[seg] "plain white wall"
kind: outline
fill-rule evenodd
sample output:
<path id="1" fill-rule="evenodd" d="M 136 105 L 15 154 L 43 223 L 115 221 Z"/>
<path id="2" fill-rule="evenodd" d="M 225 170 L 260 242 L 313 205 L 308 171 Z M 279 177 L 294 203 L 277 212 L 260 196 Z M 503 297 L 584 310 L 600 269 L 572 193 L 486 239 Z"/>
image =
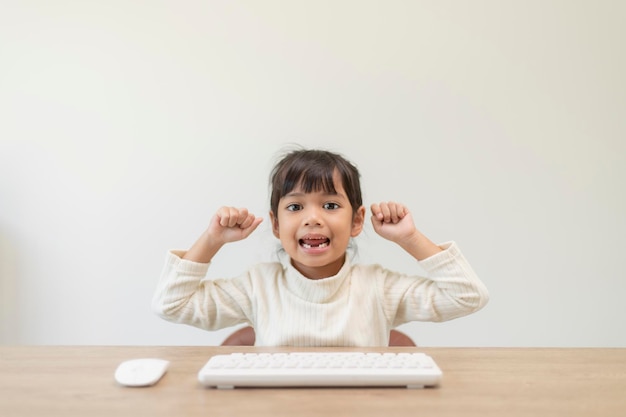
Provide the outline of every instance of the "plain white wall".
<path id="1" fill-rule="evenodd" d="M 621 1 L 130 1 L 0 1 L 0 342 L 6 344 L 218 344 L 231 329 L 209 332 L 164 322 L 150 312 L 150 301 L 167 249 L 189 247 L 221 204 L 245 206 L 267 219 L 249 240 L 226 247 L 216 258 L 210 275 L 236 275 L 255 262 L 272 258 L 277 243 L 268 229 L 267 177 L 277 153 L 290 142 L 342 152 L 361 169 L 366 203 L 398 199 L 413 209 L 418 227 L 435 241 L 456 240 L 491 291 L 491 302 L 478 314 L 446 323 L 412 323 L 403 327 L 423 346 L 626 346 L 626 275 L 624 271 L 626 116 L 625 3 Z M 360 261 L 381 263 L 396 270 L 414 271 L 414 262 L 396 246 L 377 237 L 370 225 L 357 241 Z"/>

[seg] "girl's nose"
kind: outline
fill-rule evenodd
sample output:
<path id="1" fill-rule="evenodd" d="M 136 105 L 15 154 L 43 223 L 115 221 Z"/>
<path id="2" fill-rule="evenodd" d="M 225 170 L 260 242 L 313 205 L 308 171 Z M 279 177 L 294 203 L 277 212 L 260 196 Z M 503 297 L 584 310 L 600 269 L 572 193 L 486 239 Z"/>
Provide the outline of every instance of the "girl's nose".
<path id="1" fill-rule="evenodd" d="M 310 208 L 312 209 L 307 210 L 305 218 L 305 225 L 308 226 L 317 226 L 321 225 L 322 222 L 320 214 L 318 209 L 314 208 Z"/>

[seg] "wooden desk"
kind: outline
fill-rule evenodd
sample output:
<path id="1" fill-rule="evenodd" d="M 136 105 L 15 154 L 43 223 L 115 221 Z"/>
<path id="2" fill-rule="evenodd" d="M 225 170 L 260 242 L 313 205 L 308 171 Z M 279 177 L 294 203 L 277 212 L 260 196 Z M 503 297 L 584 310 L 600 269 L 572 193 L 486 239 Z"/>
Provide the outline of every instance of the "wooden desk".
<path id="1" fill-rule="evenodd" d="M 212 354 L 234 351 L 286 351 L 290 349 L 267 349 L 220 347 L 0 347 L 0 416 L 82 416 L 166 416 L 170 417 L 217 416 L 321 416 L 452 416 L 456 417 L 475 416 L 600 416 L 626 416 L 626 349 L 523 349 L 501 348 L 417 348 L 433 357 L 445 373 L 442 386 L 436 389 L 412 390 L 400 388 L 362 389 L 345 388 L 250 389 L 220 390 L 202 388 L 197 382 L 197 372 Z M 139 357 L 160 357 L 171 361 L 169 371 L 157 385 L 149 388 L 127 388 L 117 385 L 113 378 L 114 370 L 121 361 Z M 413 348 L 390 348 L 391 351 L 411 351 Z"/>

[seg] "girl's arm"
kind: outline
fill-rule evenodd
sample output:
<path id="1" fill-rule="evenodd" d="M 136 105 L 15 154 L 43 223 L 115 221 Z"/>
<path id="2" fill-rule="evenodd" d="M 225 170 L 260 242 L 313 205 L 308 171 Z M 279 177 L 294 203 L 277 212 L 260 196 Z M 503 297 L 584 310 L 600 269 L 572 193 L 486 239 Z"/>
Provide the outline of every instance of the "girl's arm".
<path id="1" fill-rule="evenodd" d="M 391 202 L 371 205 L 372 221 L 375 231 L 383 237 L 398 244 L 419 261 L 429 274 L 429 278 L 414 277 L 386 272 L 383 292 L 386 298 L 385 308 L 393 319 L 393 326 L 415 320 L 442 321 L 466 315 L 478 310 L 486 304 L 489 298 L 487 289 L 474 272 L 456 245 L 452 242 L 438 246 L 416 229 L 411 215 L 407 208 L 400 204 Z"/>
<path id="2" fill-rule="evenodd" d="M 176 251 L 170 251 L 167 255 L 165 264 L 152 299 L 152 310 L 162 318 L 172 322 L 190 325 L 208 330 L 214 330 L 244 322 L 251 317 L 252 306 L 249 297 L 250 287 L 247 273 L 235 279 L 205 279 L 210 264 L 194 262 L 180 258 L 184 252 Z"/>
<path id="3" fill-rule="evenodd" d="M 206 230 L 188 251 L 168 252 L 167 260 L 152 301 L 152 308 L 159 315 L 165 319 L 176 322 L 184 323 L 207 329 L 213 329 L 235 324 L 246 316 L 245 307 L 245 291 L 229 279 L 217 286 L 213 280 L 203 282 L 211 260 L 224 244 L 241 240 L 249 236 L 258 226 L 263 221 L 246 210 L 229 207 L 222 207 L 215 214 Z"/>

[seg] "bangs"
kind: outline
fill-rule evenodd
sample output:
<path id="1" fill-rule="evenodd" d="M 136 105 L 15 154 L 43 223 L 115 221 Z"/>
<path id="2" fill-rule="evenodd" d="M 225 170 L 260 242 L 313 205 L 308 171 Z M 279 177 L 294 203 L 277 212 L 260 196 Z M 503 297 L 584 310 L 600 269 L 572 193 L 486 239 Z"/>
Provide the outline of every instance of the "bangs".
<path id="1" fill-rule="evenodd" d="M 337 169 L 336 166 L 315 164 L 304 167 L 293 166 L 286 174 L 280 196 L 284 196 L 291 192 L 298 187 L 305 193 L 318 192 L 322 192 L 328 194 L 337 194 L 334 184 L 334 175 Z"/>

